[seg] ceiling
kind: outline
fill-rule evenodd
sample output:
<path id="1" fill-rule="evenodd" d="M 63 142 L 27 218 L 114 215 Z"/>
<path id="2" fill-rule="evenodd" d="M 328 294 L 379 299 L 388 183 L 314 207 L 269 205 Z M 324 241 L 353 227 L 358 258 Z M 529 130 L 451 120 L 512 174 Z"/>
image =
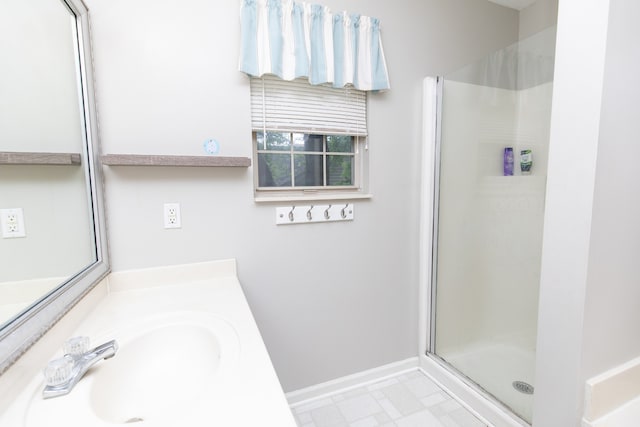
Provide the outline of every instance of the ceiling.
<path id="1" fill-rule="evenodd" d="M 536 0 L 488 0 L 499 5 L 511 8 L 518 10 L 521 10 L 529 6 L 534 3 L 535 3 Z"/>

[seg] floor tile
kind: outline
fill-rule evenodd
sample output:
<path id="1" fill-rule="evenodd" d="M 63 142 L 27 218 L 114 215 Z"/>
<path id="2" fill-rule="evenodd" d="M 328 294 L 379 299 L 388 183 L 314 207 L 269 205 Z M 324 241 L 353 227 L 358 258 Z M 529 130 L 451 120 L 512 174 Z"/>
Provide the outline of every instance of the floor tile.
<path id="1" fill-rule="evenodd" d="M 311 416 L 316 427 L 349 427 L 347 422 L 338 408 L 334 405 L 329 405 L 311 411 Z"/>
<path id="2" fill-rule="evenodd" d="M 397 410 L 403 415 L 408 415 L 425 408 L 423 404 L 402 384 L 395 384 L 397 385 L 392 385 L 385 388 L 381 389 Z"/>
<path id="3" fill-rule="evenodd" d="M 377 414 L 376 413 L 375 417 L 379 425 L 380 425 L 391 422 L 392 420 L 390 416 L 387 412 L 381 412 Z"/>
<path id="4" fill-rule="evenodd" d="M 447 415 L 439 418 L 439 419 L 443 427 L 460 427 L 452 418 Z"/>
<path id="5" fill-rule="evenodd" d="M 421 371 L 417 369 L 406 373 L 407 374 L 404 374 L 406 378 L 410 379 L 415 378 L 419 378 L 426 377 L 426 375 Z"/>
<path id="6" fill-rule="evenodd" d="M 421 403 L 427 407 L 431 407 L 432 406 L 437 405 L 446 401 L 450 398 L 449 397 L 445 397 L 442 392 L 438 392 L 440 393 L 435 393 L 428 396 L 424 398 L 420 399 Z"/>
<path id="7" fill-rule="evenodd" d="M 300 424 L 306 424 L 312 422 L 311 414 L 308 412 L 304 412 L 302 413 L 296 414 L 296 416 Z"/>
<path id="8" fill-rule="evenodd" d="M 425 376 L 410 379 L 402 383 L 419 399 L 426 397 L 432 394 L 440 391 L 439 386 Z"/>
<path id="9" fill-rule="evenodd" d="M 369 394 L 362 395 L 346 399 L 336 404 L 345 419 L 350 423 L 366 417 L 375 415 L 375 414 L 383 411 L 382 407 L 378 404 L 378 401 Z"/>
<path id="10" fill-rule="evenodd" d="M 441 389 L 419 370 L 415 370 L 375 382 L 362 385 L 350 390 L 307 402 L 292 408 L 298 426 L 303 427 L 484 427 L 484 424 Z"/>
<path id="11" fill-rule="evenodd" d="M 379 404 L 383 407 L 385 411 L 390 417 L 390 418 L 395 419 L 402 417 L 402 415 L 395 407 L 391 402 L 390 400 L 385 398 L 386 399 L 379 400 Z"/>
<path id="12" fill-rule="evenodd" d="M 441 408 L 447 412 L 451 412 L 463 407 L 454 399 L 450 399 L 440 405 Z"/>
<path id="13" fill-rule="evenodd" d="M 421 411 L 395 421 L 398 427 L 444 427 L 437 418 L 432 415 L 430 411 L 426 410 Z"/>
<path id="14" fill-rule="evenodd" d="M 431 413 L 435 416 L 437 417 L 441 417 L 449 414 L 449 413 L 443 410 L 441 406 L 437 405 L 436 405 L 428 408 Z"/>
<path id="15" fill-rule="evenodd" d="M 378 400 L 386 398 L 383 392 L 379 390 L 375 390 L 371 392 L 371 394 L 374 398 Z"/>
<path id="16" fill-rule="evenodd" d="M 350 427 L 377 427 L 380 425 L 379 424 L 375 417 L 368 417 L 355 422 L 354 422 L 350 424 Z"/>

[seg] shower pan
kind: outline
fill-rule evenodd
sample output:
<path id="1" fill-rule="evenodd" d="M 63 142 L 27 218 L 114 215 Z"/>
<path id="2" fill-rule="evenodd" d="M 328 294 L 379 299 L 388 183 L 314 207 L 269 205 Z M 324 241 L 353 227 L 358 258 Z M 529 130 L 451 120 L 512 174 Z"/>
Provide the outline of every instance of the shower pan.
<path id="1" fill-rule="evenodd" d="M 425 308 L 423 315 L 426 357 L 514 420 L 516 426 L 531 423 L 533 405 L 538 298 L 552 94 L 555 41 L 555 28 L 551 28 L 490 55 L 482 60 L 440 78 L 425 80 L 424 202 L 422 254 Z M 513 175 L 504 165 L 506 148 L 514 154 Z M 527 167 L 527 155 L 533 157 L 531 168 Z"/>

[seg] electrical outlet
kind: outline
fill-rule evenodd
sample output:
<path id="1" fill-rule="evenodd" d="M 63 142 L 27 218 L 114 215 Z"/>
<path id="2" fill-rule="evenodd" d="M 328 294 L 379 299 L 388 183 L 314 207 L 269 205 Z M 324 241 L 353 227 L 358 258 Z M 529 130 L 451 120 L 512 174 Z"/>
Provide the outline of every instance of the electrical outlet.
<path id="1" fill-rule="evenodd" d="M 179 203 L 164 203 L 164 229 L 177 228 L 181 228 L 181 220 L 180 207 Z"/>
<path id="2" fill-rule="evenodd" d="M 2 238 L 12 238 L 25 237 L 26 233 L 24 225 L 24 217 L 22 208 L 14 208 L 10 209 L 0 209 L 0 223 L 2 230 Z"/>

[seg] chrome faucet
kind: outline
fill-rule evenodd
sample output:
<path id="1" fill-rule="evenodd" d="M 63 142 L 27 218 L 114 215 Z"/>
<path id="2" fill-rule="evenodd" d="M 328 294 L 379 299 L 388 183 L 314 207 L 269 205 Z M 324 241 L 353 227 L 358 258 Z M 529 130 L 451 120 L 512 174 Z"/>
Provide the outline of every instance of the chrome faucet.
<path id="1" fill-rule="evenodd" d="M 45 369 L 45 376 L 47 384 L 43 391 L 43 398 L 51 398 L 68 394 L 92 366 L 99 361 L 108 359 L 114 356 L 118 349 L 118 345 L 116 341 L 112 340 L 87 351 L 89 341 L 87 337 L 75 337 L 65 343 L 65 354 L 62 358 L 51 361 Z"/>

